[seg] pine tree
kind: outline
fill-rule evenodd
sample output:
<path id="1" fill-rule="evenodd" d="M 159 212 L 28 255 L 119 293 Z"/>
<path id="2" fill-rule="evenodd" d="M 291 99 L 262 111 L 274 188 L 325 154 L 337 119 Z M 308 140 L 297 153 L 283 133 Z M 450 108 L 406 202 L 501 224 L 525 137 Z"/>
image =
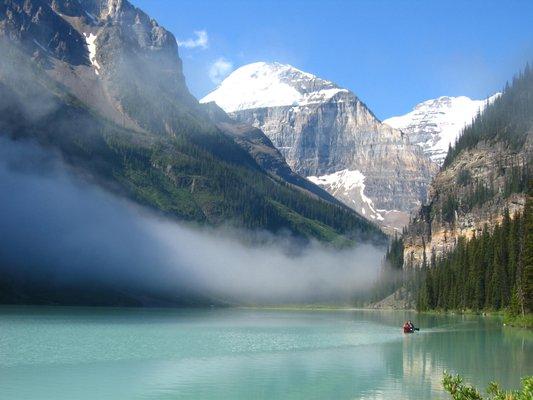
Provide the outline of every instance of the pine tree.
<path id="1" fill-rule="evenodd" d="M 533 201 L 530 197 L 526 203 L 523 226 L 524 224 L 523 261 L 523 265 L 522 270 L 519 275 L 519 296 L 521 297 L 522 309 L 522 313 L 533 311 Z"/>

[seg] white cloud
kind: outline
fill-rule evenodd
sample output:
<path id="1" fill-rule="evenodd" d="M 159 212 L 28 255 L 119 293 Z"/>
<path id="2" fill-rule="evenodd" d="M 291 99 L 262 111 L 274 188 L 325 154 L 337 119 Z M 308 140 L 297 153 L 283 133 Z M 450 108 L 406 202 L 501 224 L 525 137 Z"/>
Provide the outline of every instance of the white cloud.
<path id="1" fill-rule="evenodd" d="M 182 47 L 189 48 L 197 48 L 206 49 L 208 46 L 209 40 L 207 32 L 204 30 L 200 30 L 198 31 L 194 31 L 195 38 L 190 38 L 183 41 L 177 40 L 178 45 Z"/>
<path id="2" fill-rule="evenodd" d="M 209 70 L 209 77 L 213 83 L 218 84 L 233 70 L 233 63 L 229 61 L 222 57 L 220 57 L 212 64 Z"/>

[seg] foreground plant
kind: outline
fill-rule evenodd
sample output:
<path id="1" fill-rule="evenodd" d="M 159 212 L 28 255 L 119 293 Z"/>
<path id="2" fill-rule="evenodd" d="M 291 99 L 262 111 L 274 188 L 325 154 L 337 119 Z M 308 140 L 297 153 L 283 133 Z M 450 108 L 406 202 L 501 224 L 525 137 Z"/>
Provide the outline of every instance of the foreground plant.
<path id="1" fill-rule="evenodd" d="M 449 393 L 453 400 L 484 400 L 484 399 L 478 390 L 474 387 L 463 383 L 463 379 L 458 375 L 452 375 L 445 372 L 442 382 L 445 391 Z M 503 391 L 497 382 L 491 382 L 489 385 L 487 391 L 488 396 L 486 400 L 529 400 L 533 399 L 533 376 L 522 378 L 522 386 L 520 390 L 516 391 Z"/>

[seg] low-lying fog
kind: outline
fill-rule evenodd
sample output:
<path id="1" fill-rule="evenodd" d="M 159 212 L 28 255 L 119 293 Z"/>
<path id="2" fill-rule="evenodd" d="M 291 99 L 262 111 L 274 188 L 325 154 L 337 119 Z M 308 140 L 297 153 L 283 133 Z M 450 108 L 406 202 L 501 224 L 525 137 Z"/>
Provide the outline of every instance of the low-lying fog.
<path id="1" fill-rule="evenodd" d="M 45 276 L 57 283 L 57 287 L 88 285 L 99 282 L 141 293 L 145 290 L 170 294 L 197 293 L 209 298 L 237 303 L 274 303 L 334 300 L 347 301 L 359 291 L 370 286 L 376 278 L 384 250 L 365 243 L 351 249 L 340 250 L 313 243 L 295 251 L 298 246 L 288 235 L 275 236 L 265 232 L 260 245 L 247 245 L 237 238 L 247 233 L 226 229 L 196 228 L 166 219 L 101 189 L 74 175 L 55 153 L 32 144 L 0 138 L 0 263 L 4 274 L 30 269 L 33 276 Z"/>

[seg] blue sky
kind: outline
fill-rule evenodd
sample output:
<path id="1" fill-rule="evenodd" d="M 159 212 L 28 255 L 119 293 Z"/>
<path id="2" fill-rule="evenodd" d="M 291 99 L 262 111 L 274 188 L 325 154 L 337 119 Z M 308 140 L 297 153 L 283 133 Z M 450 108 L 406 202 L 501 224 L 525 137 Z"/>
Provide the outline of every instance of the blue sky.
<path id="1" fill-rule="evenodd" d="M 515 72 L 533 59 L 533 1 L 430 1 L 266 0 L 131 0 L 173 33 L 181 44 L 180 51 L 189 88 L 198 99 L 217 86 L 215 82 L 232 69 L 254 61 L 276 61 L 289 64 L 335 82 L 355 92 L 381 119 L 408 112 L 418 102 L 444 95 L 484 98 L 500 89 Z"/>

